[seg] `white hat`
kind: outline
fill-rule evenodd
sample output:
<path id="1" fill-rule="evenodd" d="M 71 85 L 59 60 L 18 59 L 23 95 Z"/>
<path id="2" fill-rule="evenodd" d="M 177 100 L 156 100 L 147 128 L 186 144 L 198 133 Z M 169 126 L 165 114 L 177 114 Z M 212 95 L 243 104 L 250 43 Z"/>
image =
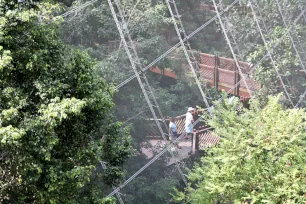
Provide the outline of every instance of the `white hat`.
<path id="1" fill-rule="evenodd" d="M 189 107 L 187 111 L 189 112 L 190 111 L 196 110 L 194 108 L 190 107 Z"/>

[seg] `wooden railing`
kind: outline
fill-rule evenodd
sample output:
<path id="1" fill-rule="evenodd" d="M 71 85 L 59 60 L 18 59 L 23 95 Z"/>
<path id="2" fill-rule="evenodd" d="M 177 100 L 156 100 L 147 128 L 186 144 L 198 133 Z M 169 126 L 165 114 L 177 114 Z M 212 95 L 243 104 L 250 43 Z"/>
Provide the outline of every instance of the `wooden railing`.
<path id="1" fill-rule="evenodd" d="M 229 58 L 219 57 L 219 56 L 202 53 L 200 53 L 199 61 L 200 75 L 203 79 L 204 78 L 208 86 L 215 87 L 219 90 L 223 90 L 232 94 L 238 96 L 243 100 L 247 100 L 251 97 L 247 90 L 245 83 L 241 83 L 237 86 L 231 91 L 230 90 L 240 81 L 242 77 L 239 73 L 238 69 L 234 60 Z M 239 61 L 239 65 L 243 74 L 247 84 L 251 92 L 258 90 L 260 86 L 257 82 L 249 77 L 248 73 L 251 69 L 252 65 L 248 63 Z M 169 70 L 165 70 L 155 67 L 157 68 L 150 68 L 150 71 L 159 74 L 176 79 L 177 77 L 175 72 Z"/>

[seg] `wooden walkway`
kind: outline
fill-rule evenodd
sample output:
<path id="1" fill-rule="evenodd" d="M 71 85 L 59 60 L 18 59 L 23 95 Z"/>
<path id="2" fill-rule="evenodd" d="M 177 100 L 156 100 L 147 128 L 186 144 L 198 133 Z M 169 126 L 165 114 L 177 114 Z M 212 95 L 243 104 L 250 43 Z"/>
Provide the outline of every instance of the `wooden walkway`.
<path id="1" fill-rule="evenodd" d="M 207 86 L 214 87 L 219 90 L 223 90 L 240 97 L 240 100 L 247 101 L 250 97 L 246 87 L 245 83 L 240 83 L 238 87 L 232 88 L 238 83 L 242 77 L 239 72 L 237 67 L 235 61 L 231 59 L 203 53 L 199 53 L 198 58 L 200 78 L 204 79 Z M 199 122 L 194 128 L 193 138 L 188 140 L 182 138 L 178 145 L 182 147 L 181 149 L 174 148 L 169 151 L 174 151 L 176 157 L 173 159 L 169 157 L 168 166 L 174 163 L 175 159 L 179 161 L 188 157 L 190 152 L 194 153 L 198 150 L 203 150 L 219 143 L 220 137 L 214 134 L 211 128 L 206 125 L 202 122 Z M 163 141 L 153 119 L 151 120 L 152 126 L 147 131 L 147 136 L 153 148 L 151 150 L 143 148 L 142 151 L 149 158 L 153 157 L 154 152 L 158 152 L 164 148 L 169 141 Z M 250 72 L 252 65 L 248 63 L 238 61 L 239 65 L 244 76 L 247 84 L 251 92 L 258 90 L 260 86 L 257 82 L 249 77 L 248 73 Z M 168 70 L 163 70 L 159 68 L 150 68 L 150 71 L 159 74 L 172 78 L 177 79 L 176 73 Z M 178 134 L 182 134 L 185 128 L 185 115 L 175 117 Z M 199 117 L 197 112 L 194 116 L 195 121 Z M 185 70 L 190 71 L 187 65 Z M 163 131 L 168 132 L 168 129 Z"/>
<path id="2" fill-rule="evenodd" d="M 229 58 L 219 57 L 219 56 L 202 53 L 198 56 L 198 60 L 200 71 L 200 77 L 204 79 L 207 85 L 211 87 L 215 87 L 219 90 L 230 91 L 238 81 L 242 78 L 239 72 L 234 60 Z M 251 69 L 252 65 L 248 63 L 239 61 L 239 65 L 246 80 L 247 85 L 252 92 L 257 90 L 261 87 L 257 82 L 249 77 L 248 73 Z M 250 96 L 246 88 L 245 83 L 241 83 L 237 87 L 230 92 L 232 94 L 240 97 L 240 99 L 244 101 L 249 99 Z M 176 73 L 168 70 L 164 70 L 157 68 L 150 68 L 150 71 L 159 74 L 176 79 L 177 78 Z"/>
<path id="3" fill-rule="evenodd" d="M 174 160 L 180 161 L 190 156 L 190 152 L 192 154 L 199 150 L 203 150 L 212 146 L 216 145 L 219 141 L 220 137 L 213 133 L 212 129 L 207 126 L 202 122 L 200 122 L 194 126 L 194 133 L 192 138 L 186 139 L 186 136 L 182 138 L 179 142 L 180 149 L 174 147 L 169 150 L 174 152 L 175 158 L 169 158 L 167 165 L 171 165 L 176 162 Z M 153 148 L 142 148 L 142 152 L 149 158 L 151 158 L 154 156 L 154 152 L 160 152 L 170 141 L 164 141 L 160 135 L 159 131 L 156 126 L 154 120 L 149 120 L 152 121 L 152 128 L 147 130 L 147 137 L 149 141 Z M 182 115 L 175 118 L 175 122 L 177 126 L 177 131 L 179 135 L 183 133 L 185 128 L 185 121 L 186 115 Z M 197 111 L 194 115 L 195 121 L 199 117 L 199 113 Z M 167 123 L 168 125 L 168 120 Z"/>

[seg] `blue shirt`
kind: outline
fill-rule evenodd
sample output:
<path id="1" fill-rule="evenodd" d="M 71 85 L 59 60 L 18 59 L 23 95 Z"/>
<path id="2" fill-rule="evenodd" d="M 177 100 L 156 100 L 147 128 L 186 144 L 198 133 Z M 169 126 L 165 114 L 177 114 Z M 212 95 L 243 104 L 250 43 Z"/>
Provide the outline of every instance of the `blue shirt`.
<path id="1" fill-rule="evenodd" d="M 172 133 L 175 132 L 177 132 L 177 128 L 175 124 L 172 122 L 170 122 L 169 125 L 169 129 L 171 129 Z"/>

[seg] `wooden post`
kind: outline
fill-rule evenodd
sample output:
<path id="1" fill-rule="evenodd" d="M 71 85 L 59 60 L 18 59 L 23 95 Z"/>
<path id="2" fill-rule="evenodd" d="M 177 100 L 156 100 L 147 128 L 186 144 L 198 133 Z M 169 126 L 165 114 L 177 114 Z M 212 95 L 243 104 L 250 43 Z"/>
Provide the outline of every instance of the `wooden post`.
<path id="1" fill-rule="evenodd" d="M 236 64 L 232 65 L 234 66 L 234 85 L 238 84 L 237 83 L 237 68 Z M 234 90 L 234 95 L 238 96 L 236 95 L 238 95 L 237 90 L 237 86 Z"/>
<path id="2" fill-rule="evenodd" d="M 197 132 L 196 130 L 193 134 L 192 141 L 192 154 L 195 154 L 196 146 L 196 138 Z"/>
<path id="3" fill-rule="evenodd" d="M 197 61 L 200 65 L 202 62 L 200 53 L 202 52 L 199 50 L 197 50 L 197 56 L 196 54 Z"/>
<path id="4" fill-rule="evenodd" d="M 220 60 L 218 56 L 216 55 L 215 54 L 215 59 L 214 74 L 214 85 L 217 91 L 218 89 L 219 74 L 218 69 L 220 65 Z"/>
<path id="5" fill-rule="evenodd" d="M 235 85 L 240 81 L 240 76 L 237 65 L 235 63 L 234 65 L 235 75 L 234 77 L 235 81 L 234 79 Z M 237 86 L 234 91 L 234 94 L 237 96 L 239 96 L 239 89 L 240 85 L 237 85 Z"/>
<path id="6" fill-rule="evenodd" d="M 199 132 L 197 129 L 196 133 L 196 137 L 195 141 L 196 143 L 195 147 L 196 151 L 199 151 Z"/>

